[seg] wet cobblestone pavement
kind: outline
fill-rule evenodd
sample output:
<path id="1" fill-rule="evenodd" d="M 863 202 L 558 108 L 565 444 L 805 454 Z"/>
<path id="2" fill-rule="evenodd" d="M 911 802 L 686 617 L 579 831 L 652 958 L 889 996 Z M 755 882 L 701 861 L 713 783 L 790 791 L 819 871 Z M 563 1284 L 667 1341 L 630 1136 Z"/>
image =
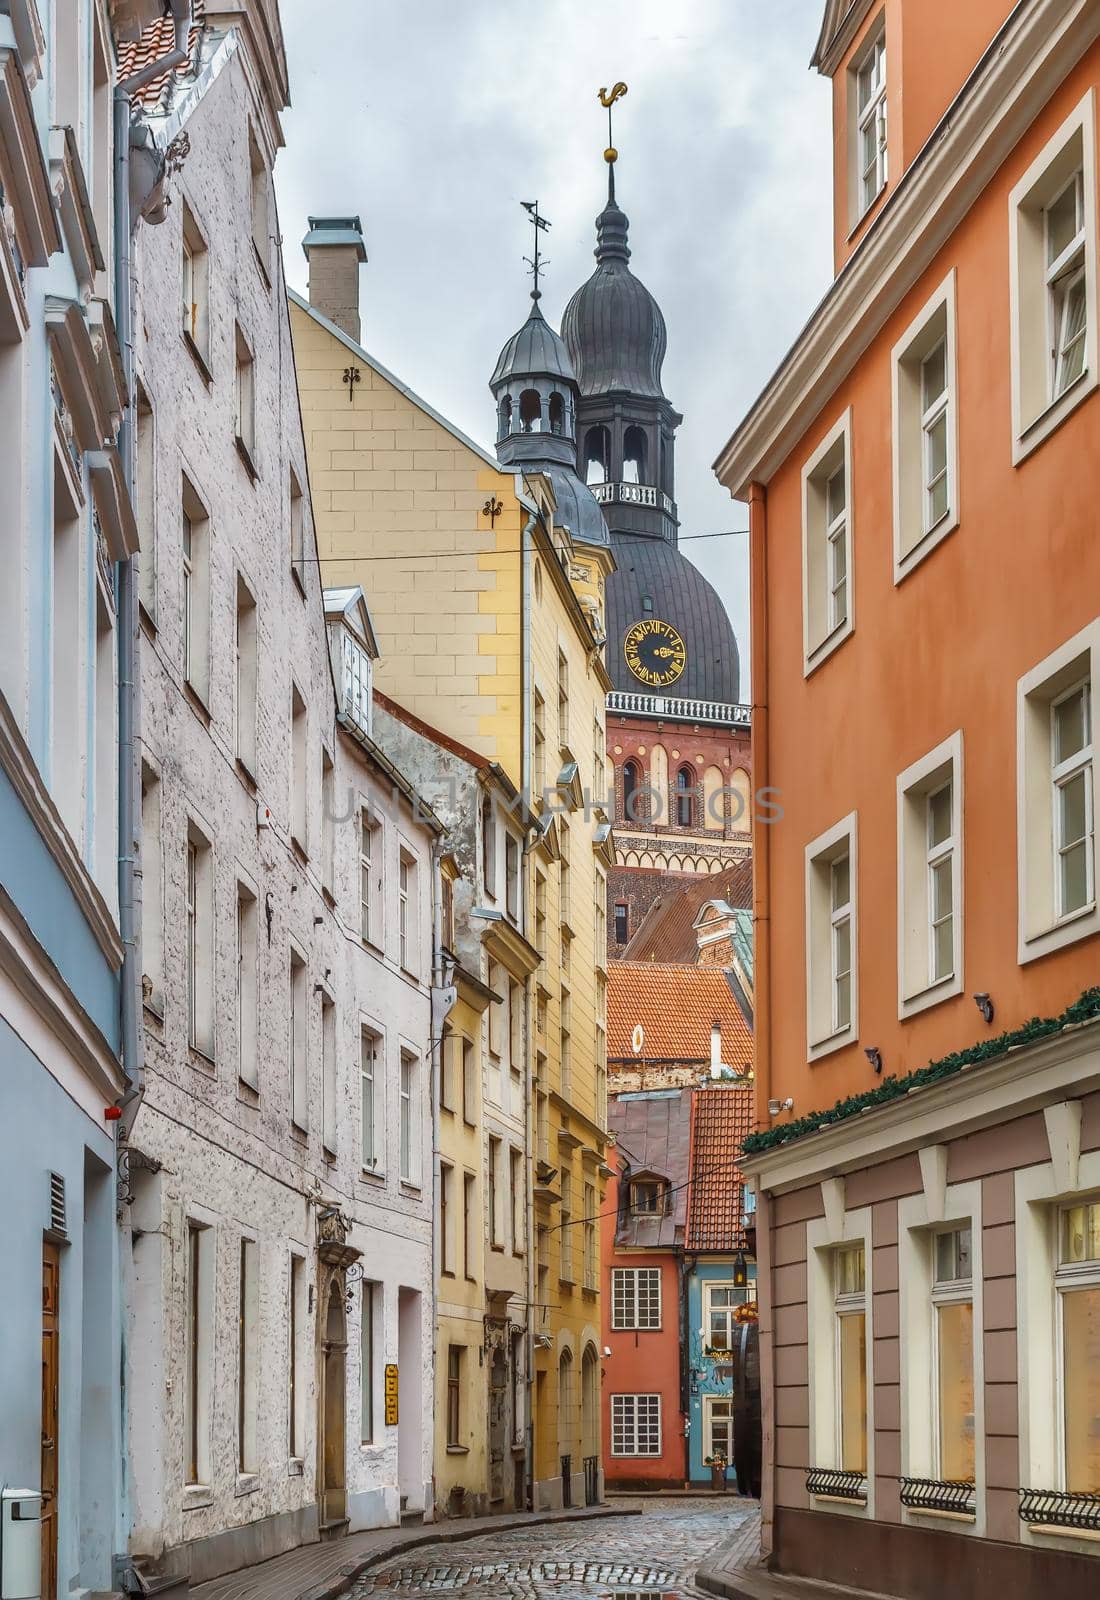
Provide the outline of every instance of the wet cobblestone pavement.
<path id="1" fill-rule="evenodd" d="M 373 1597 L 462 1593 L 475 1590 L 480 1600 L 665 1600 L 696 1595 L 691 1580 L 699 1564 L 714 1545 L 730 1537 L 746 1519 L 756 1517 L 756 1502 L 731 1499 L 642 1499 L 642 1515 L 583 1523 L 550 1525 L 475 1539 L 400 1556 L 367 1574 L 351 1589 L 351 1600 L 368 1600 Z"/>

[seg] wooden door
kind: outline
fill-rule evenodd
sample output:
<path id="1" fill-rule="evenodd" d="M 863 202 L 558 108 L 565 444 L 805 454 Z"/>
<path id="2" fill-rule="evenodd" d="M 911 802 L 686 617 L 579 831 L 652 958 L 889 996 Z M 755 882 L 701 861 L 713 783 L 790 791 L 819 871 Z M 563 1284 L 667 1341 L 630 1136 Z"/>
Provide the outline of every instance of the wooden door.
<path id="1" fill-rule="evenodd" d="M 41 1600 L 56 1600 L 57 1585 L 58 1430 L 60 1249 L 55 1243 L 46 1242 L 43 1246 L 42 1394 L 41 1401 Z"/>

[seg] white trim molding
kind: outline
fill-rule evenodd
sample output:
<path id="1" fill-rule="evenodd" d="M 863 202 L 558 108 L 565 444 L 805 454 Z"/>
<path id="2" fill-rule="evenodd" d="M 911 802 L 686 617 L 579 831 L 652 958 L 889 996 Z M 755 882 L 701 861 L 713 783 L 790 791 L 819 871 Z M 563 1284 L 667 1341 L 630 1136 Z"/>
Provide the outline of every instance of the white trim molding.
<path id="1" fill-rule="evenodd" d="M 891 358 L 892 388 L 893 549 L 895 586 L 960 524 L 960 490 L 959 486 L 956 274 L 953 267 L 894 347 Z M 924 370 L 927 359 L 942 342 L 945 349 L 945 386 L 934 415 L 945 428 L 946 510 L 933 520 L 927 506 L 929 465 L 926 459 L 930 429 L 935 426 L 924 391 Z"/>
<path id="2" fill-rule="evenodd" d="M 1011 329 L 1010 346 L 1013 425 L 1012 458 L 1015 466 L 1024 461 L 1100 383 L 1097 335 L 1097 229 L 1095 92 L 1091 88 L 1015 185 L 1009 196 L 1009 230 Z M 1045 211 L 1077 170 L 1083 173 L 1083 259 L 1086 317 L 1082 371 L 1059 393 L 1054 374 L 1051 340 L 1060 336 L 1049 327 Z"/>
<path id="3" fill-rule="evenodd" d="M 963 914 L 964 858 L 963 835 L 963 735 L 960 729 L 897 776 L 897 944 L 898 1016 L 903 1020 L 963 991 Z M 952 971 L 937 980 L 933 966 L 933 873 L 947 861 L 950 865 L 952 933 Z M 949 835 L 933 844 L 929 841 L 930 798 L 949 783 L 951 787 Z"/>
<path id="4" fill-rule="evenodd" d="M 866 1356 L 866 1503 L 846 1502 L 830 1497 L 811 1497 L 811 1503 L 831 1513 L 873 1519 L 875 1502 L 875 1444 L 872 1209 L 867 1207 L 843 1213 L 840 1238 L 836 1238 L 828 1221 L 822 1217 L 806 1223 L 807 1289 L 807 1322 L 809 1387 L 808 1468 L 841 1470 L 839 1404 L 838 1357 L 836 1337 L 837 1301 L 835 1266 L 838 1250 L 845 1245 L 862 1245 L 864 1253 L 864 1293 Z"/>
<path id="5" fill-rule="evenodd" d="M 858 877 L 857 814 L 855 810 L 805 847 L 805 895 L 804 932 L 807 1038 L 807 1059 L 812 1062 L 857 1041 L 859 1032 L 858 989 Z M 846 856 L 848 860 L 849 1021 L 839 1024 L 834 1010 L 833 993 L 835 975 L 833 957 L 834 939 L 831 868 Z"/>
<path id="6" fill-rule="evenodd" d="M 1100 932 L 1100 903 L 1096 890 L 1096 847 L 1093 829 L 1100 802 L 1100 766 L 1095 757 L 1095 696 L 1100 683 L 1100 621 L 1098 617 L 1028 672 L 1017 684 L 1017 781 L 1018 959 L 1021 965 Z M 1052 708 L 1064 694 L 1083 682 L 1088 684 L 1089 745 L 1087 802 L 1090 814 L 1085 839 L 1091 896 L 1080 908 L 1064 914 L 1057 912 L 1056 819 Z"/>
<path id="7" fill-rule="evenodd" d="M 802 468 L 801 481 L 802 529 L 802 582 L 804 675 L 809 676 L 854 630 L 854 582 L 852 413 L 849 407 L 832 426 Z M 840 531 L 834 532 L 829 518 L 830 484 L 843 472 L 843 504 L 837 521 L 843 519 Z M 832 616 L 835 582 L 833 567 L 835 559 L 843 562 L 844 614 L 835 621 Z"/>

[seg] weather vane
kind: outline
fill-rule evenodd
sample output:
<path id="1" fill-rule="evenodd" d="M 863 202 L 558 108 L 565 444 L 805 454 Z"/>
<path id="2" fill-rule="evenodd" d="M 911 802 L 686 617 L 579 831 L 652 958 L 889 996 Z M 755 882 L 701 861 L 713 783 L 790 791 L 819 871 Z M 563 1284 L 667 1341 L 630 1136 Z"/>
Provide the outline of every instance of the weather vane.
<path id="1" fill-rule="evenodd" d="M 534 249 L 533 258 L 524 258 L 532 272 L 534 283 L 531 297 L 536 303 L 541 296 L 539 281 L 544 264 L 540 252 L 540 232 L 550 230 L 551 223 L 539 213 L 538 200 L 534 202 L 520 202 L 524 209 L 528 212 L 534 228 Z"/>
<path id="2" fill-rule="evenodd" d="M 625 82 L 619 81 L 610 90 L 602 87 L 598 92 L 598 97 L 602 105 L 606 108 L 608 116 L 608 147 L 605 152 L 605 159 L 609 166 L 614 164 L 617 159 L 618 153 L 614 145 L 612 127 L 612 109 L 616 101 L 628 94 L 628 86 Z"/>

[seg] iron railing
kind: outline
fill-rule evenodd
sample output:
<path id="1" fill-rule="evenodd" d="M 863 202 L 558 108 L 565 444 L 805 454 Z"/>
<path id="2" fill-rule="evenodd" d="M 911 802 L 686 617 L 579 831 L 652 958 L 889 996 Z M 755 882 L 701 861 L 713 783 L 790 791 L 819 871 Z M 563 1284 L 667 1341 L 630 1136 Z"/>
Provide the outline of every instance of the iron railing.
<path id="1" fill-rule="evenodd" d="M 571 1455 L 564 1455 L 560 1457 L 562 1500 L 562 1507 L 568 1509 L 573 1505 L 572 1495 L 572 1480 Z"/>
<path id="2" fill-rule="evenodd" d="M 864 1473 L 831 1469 L 811 1469 L 807 1472 L 806 1483 L 807 1492 L 813 1496 L 847 1500 L 858 1503 L 866 1502 L 867 1480 Z"/>
<path id="3" fill-rule="evenodd" d="M 1093 1531 L 1100 1530 L 1100 1493 L 1080 1493 L 1020 1488 L 1020 1520 L 1026 1523 Z"/>
<path id="4" fill-rule="evenodd" d="M 747 704 L 718 702 L 689 698 L 674 698 L 628 691 L 612 691 L 607 694 L 606 706 L 607 712 L 673 720 L 748 726 L 751 721 L 751 706 Z"/>
<path id="5" fill-rule="evenodd" d="M 954 1513 L 964 1515 L 975 1515 L 975 1484 L 971 1481 L 959 1481 L 951 1482 L 931 1479 L 903 1477 L 901 1481 L 900 1496 L 901 1504 L 911 1509 Z"/>
<path id="6" fill-rule="evenodd" d="M 594 1455 L 583 1458 L 585 1493 L 585 1506 L 593 1506 L 599 1504 L 599 1455 Z"/>

